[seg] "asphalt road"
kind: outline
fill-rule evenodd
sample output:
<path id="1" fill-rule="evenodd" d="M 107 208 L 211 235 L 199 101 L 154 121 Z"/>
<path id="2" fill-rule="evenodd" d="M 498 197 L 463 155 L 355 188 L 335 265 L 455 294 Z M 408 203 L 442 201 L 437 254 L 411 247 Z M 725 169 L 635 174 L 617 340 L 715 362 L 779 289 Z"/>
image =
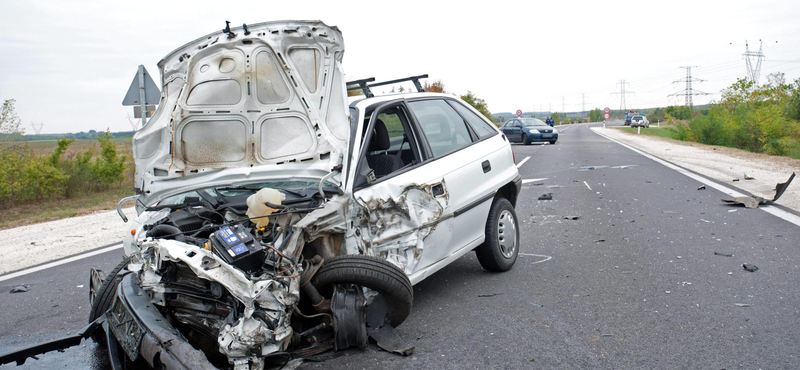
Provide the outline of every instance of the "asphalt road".
<path id="1" fill-rule="evenodd" d="M 543 179 L 525 184 L 517 205 L 522 241 L 519 258 L 513 270 L 498 275 L 483 271 L 472 253 L 415 286 L 413 313 L 397 331 L 417 348 L 410 358 L 389 354 L 372 345 L 364 351 L 355 349 L 327 355 L 325 362 L 304 364 L 306 369 L 396 369 L 419 368 L 444 369 L 588 369 L 696 368 L 711 369 L 800 368 L 796 341 L 800 338 L 800 293 L 798 274 L 800 228 L 765 212 L 721 204 L 724 194 L 712 189 L 696 190 L 702 184 L 596 134 L 583 124 L 564 128 L 556 145 L 513 145 L 517 161 L 531 157 L 520 169 L 523 179 Z M 110 270 L 120 259 L 120 250 L 0 283 L 0 352 L 52 338 L 84 326 L 88 312 L 87 268 L 93 265 Z M 102 357 L 91 342 L 63 353 L 48 354 L 20 368 L 101 368 Z M 8 294 L 10 287 L 22 284 L 31 286 L 30 293 Z M 758 272 L 744 271 L 743 262 L 758 265 Z M 553 193 L 553 201 L 536 200 L 543 193 Z M 713 253 L 733 254 L 727 258 Z"/>

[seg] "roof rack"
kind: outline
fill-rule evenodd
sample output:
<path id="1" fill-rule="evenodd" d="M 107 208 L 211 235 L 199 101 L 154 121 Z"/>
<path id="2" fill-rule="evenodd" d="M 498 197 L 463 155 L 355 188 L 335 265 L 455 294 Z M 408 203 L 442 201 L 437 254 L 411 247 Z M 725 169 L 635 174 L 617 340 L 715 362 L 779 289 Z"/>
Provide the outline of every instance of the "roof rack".
<path id="1" fill-rule="evenodd" d="M 367 98 L 375 97 L 370 88 L 374 87 L 388 85 L 412 80 L 418 92 L 425 92 L 419 80 L 423 78 L 428 78 L 428 74 L 420 75 L 387 81 L 369 84 L 368 83 L 375 81 L 375 78 L 370 78 L 346 82 L 346 86 L 348 86 L 347 91 L 361 90 Z"/>

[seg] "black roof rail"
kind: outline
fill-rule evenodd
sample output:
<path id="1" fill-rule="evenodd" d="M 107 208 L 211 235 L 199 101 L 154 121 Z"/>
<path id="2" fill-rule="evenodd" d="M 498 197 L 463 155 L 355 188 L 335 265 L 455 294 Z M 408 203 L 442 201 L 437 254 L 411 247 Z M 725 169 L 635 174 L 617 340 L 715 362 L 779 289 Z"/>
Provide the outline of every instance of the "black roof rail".
<path id="1" fill-rule="evenodd" d="M 423 75 L 413 76 L 404 78 L 374 83 L 368 85 L 369 82 L 375 81 L 375 78 L 370 78 L 346 82 L 346 86 L 348 86 L 347 91 L 361 90 L 367 98 L 375 97 L 370 88 L 373 87 L 388 85 L 412 80 L 418 92 L 425 92 L 419 80 L 423 78 L 428 78 L 428 74 Z"/>

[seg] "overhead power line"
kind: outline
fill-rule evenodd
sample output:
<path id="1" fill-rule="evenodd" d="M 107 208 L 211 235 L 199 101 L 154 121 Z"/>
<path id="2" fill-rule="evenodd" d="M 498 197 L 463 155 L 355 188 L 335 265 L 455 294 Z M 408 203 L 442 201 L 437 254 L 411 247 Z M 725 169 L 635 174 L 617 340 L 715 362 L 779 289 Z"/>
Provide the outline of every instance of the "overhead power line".
<path id="1" fill-rule="evenodd" d="M 749 45 L 746 40 L 746 50 L 743 56 L 745 59 L 749 78 L 753 81 L 756 86 L 758 86 L 762 61 L 765 56 L 762 52 L 763 48 L 763 45 L 759 39 L 760 44 L 758 52 L 750 52 Z M 754 57 L 758 59 L 756 59 L 755 67 L 753 67 L 750 57 Z"/>
<path id="2" fill-rule="evenodd" d="M 620 92 L 616 93 L 616 92 L 611 95 L 618 94 L 620 95 L 620 109 L 621 111 L 625 111 L 627 110 L 626 103 L 626 94 L 635 94 L 635 92 L 626 91 L 625 87 L 626 87 L 627 82 L 623 78 L 618 84 L 620 87 Z"/>
<path id="3" fill-rule="evenodd" d="M 685 105 L 691 107 L 693 106 L 693 96 L 698 95 L 710 95 L 704 92 L 693 89 L 692 84 L 693 81 L 702 82 L 706 80 L 696 79 L 698 78 L 693 78 L 691 74 L 692 67 L 699 67 L 697 66 L 681 66 L 680 68 L 686 69 L 687 73 L 685 78 L 674 81 L 673 83 L 685 82 L 685 90 L 682 92 L 676 92 L 667 96 L 685 96 Z"/>

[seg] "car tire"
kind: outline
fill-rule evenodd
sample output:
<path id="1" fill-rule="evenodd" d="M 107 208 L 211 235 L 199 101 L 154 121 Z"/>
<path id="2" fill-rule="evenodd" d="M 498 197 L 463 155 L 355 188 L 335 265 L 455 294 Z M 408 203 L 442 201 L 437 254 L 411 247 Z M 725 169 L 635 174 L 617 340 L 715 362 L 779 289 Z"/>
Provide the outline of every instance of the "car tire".
<path id="1" fill-rule="evenodd" d="M 548 142 L 552 145 L 556 144 L 557 141 L 555 140 L 551 141 Z"/>
<path id="2" fill-rule="evenodd" d="M 490 272 L 502 272 L 510 270 L 513 266 L 517 258 L 519 249 L 519 227 L 514 207 L 506 198 L 495 198 L 492 204 L 487 222 L 485 228 L 485 242 L 476 248 L 476 253 L 478 260 L 483 268 Z M 513 236 L 513 240 L 509 239 Z M 511 245 L 508 245 L 509 240 Z"/>
<path id="3" fill-rule="evenodd" d="M 522 134 L 522 141 L 523 145 L 529 145 L 530 143 L 530 142 L 526 134 Z"/>
<path id="4" fill-rule="evenodd" d="M 130 261 L 130 257 L 125 257 L 106 277 L 98 289 L 89 314 L 89 322 L 91 323 L 109 310 L 116 296 L 117 288 L 119 283 L 125 274 L 124 270 Z M 105 345 L 105 336 L 103 330 L 97 330 L 93 336 L 94 340 L 102 345 Z"/>
<path id="5" fill-rule="evenodd" d="M 323 293 L 332 289 L 334 284 L 349 283 L 369 288 L 381 293 L 388 303 L 388 309 L 387 318 L 393 327 L 399 326 L 409 315 L 411 311 L 413 298 L 413 290 L 411 282 L 405 272 L 389 262 L 379 257 L 359 255 L 344 255 L 328 259 L 312 279 L 312 284 Z"/>

